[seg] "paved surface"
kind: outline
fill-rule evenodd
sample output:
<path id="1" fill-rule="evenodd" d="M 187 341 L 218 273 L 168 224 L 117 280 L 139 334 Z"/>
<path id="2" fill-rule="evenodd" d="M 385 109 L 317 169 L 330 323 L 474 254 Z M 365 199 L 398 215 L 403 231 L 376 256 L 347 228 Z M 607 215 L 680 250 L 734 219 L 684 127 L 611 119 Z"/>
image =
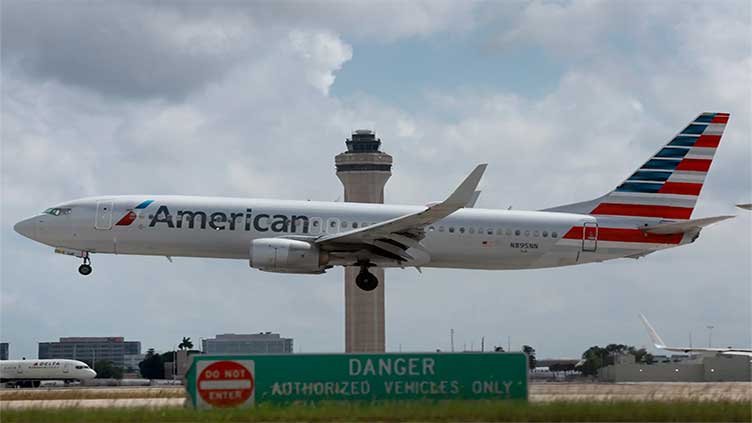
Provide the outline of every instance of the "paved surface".
<path id="1" fill-rule="evenodd" d="M 726 383 L 631 383 L 609 384 L 557 383 L 534 383 L 530 385 L 530 402 L 565 401 L 622 401 L 626 400 L 635 401 L 655 400 L 666 401 L 682 400 L 687 401 L 742 401 L 752 403 L 752 383 L 740 382 Z M 88 408 L 117 407 L 180 407 L 184 405 L 185 395 L 182 387 L 109 387 L 103 388 L 81 387 L 71 388 L 5 390 L 0 391 L 0 409 L 81 407 Z"/>

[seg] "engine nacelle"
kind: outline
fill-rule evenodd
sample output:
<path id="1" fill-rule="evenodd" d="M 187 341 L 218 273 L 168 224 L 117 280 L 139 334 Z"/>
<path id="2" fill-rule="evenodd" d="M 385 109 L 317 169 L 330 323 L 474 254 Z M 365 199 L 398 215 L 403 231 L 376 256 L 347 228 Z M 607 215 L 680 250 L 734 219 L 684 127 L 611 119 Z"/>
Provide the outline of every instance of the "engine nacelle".
<path id="1" fill-rule="evenodd" d="M 325 272 L 327 253 L 322 254 L 317 245 L 308 242 L 290 239 L 278 238 L 263 238 L 252 241 L 250 247 L 249 263 L 251 267 L 264 271 L 284 273 L 302 273 L 319 274 Z"/>

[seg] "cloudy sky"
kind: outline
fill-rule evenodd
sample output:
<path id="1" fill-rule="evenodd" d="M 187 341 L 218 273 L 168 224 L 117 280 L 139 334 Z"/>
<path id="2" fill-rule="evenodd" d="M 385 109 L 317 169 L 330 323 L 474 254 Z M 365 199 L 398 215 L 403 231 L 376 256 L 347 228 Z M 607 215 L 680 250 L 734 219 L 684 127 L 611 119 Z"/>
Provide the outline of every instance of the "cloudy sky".
<path id="1" fill-rule="evenodd" d="M 92 195 L 145 193 L 334 200 L 343 194 L 332 163 L 353 128 L 375 128 L 396 164 L 386 190 L 387 203 L 421 204 L 442 199 L 476 163 L 489 162 L 478 207 L 538 209 L 595 197 L 612 189 L 700 111 L 729 111 L 732 116 L 694 216 L 738 214 L 737 218 L 705 230 L 697 243 L 642 258 L 556 269 L 524 271 L 386 270 L 387 350 L 449 349 L 449 329 L 455 329 L 455 344 L 477 347 L 484 336 L 487 346 L 532 344 L 542 357 L 577 356 L 589 346 L 614 342 L 641 345 L 650 343 L 636 315 L 643 311 L 669 343 L 686 344 L 691 331 L 696 344 L 707 344 L 707 325 L 714 325 L 714 345 L 750 345 L 751 215 L 732 205 L 752 201 L 751 146 L 752 33 L 749 1 L 618 1 L 462 2 L 458 1 L 366 2 L 28 2 L 2 1 L 2 245 L 0 339 L 11 342 L 11 357 L 37 357 L 37 343 L 65 336 L 122 336 L 165 351 L 186 335 L 198 340 L 218 333 L 273 331 L 294 338 L 296 352 L 344 350 L 343 270 L 337 268 L 320 277 L 265 274 L 240 261 L 132 256 L 94 256 L 94 274 L 83 279 L 76 271 L 79 262 L 14 233 L 12 224 L 61 201 Z"/>

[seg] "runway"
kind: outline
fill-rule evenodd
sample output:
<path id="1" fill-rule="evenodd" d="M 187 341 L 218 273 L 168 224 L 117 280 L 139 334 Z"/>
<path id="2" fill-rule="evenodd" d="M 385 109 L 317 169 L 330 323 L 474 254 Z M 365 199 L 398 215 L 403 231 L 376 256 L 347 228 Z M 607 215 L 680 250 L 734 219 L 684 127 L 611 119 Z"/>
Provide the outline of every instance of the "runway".
<path id="1" fill-rule="evenodd" d="M 589 383 L 532 383 L 529 387 L 529 398 L 530 402 L 579 401 L 719 401 L 752 402 L 752 382 L 727 382 L 725 383 L 629 383 L 611 384 Z M 180 407 L 184 406 L 185 394 L 183 387 L 63 387 L 42 389 L 7 389 L 0 391 L 0 409 L 57 408 L 81 407 L 86 408 L 127 408 L 146 407 L 151 408 Z"/>

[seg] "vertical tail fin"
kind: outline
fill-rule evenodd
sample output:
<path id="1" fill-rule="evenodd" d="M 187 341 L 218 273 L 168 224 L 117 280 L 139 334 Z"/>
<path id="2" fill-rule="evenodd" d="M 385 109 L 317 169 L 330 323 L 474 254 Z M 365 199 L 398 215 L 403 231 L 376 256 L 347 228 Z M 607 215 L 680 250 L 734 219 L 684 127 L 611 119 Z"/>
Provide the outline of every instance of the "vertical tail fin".
<path id="1" fill-rule="evenodd" d="M 547 209 L 548 211 L 573 212 L 597 215 L 632 216 L 672 219 L 689 219 L 694 208 L 729 117 L 729 113 L 702 113 L 614 190 L 604 196 L 594 200 Z"/>

